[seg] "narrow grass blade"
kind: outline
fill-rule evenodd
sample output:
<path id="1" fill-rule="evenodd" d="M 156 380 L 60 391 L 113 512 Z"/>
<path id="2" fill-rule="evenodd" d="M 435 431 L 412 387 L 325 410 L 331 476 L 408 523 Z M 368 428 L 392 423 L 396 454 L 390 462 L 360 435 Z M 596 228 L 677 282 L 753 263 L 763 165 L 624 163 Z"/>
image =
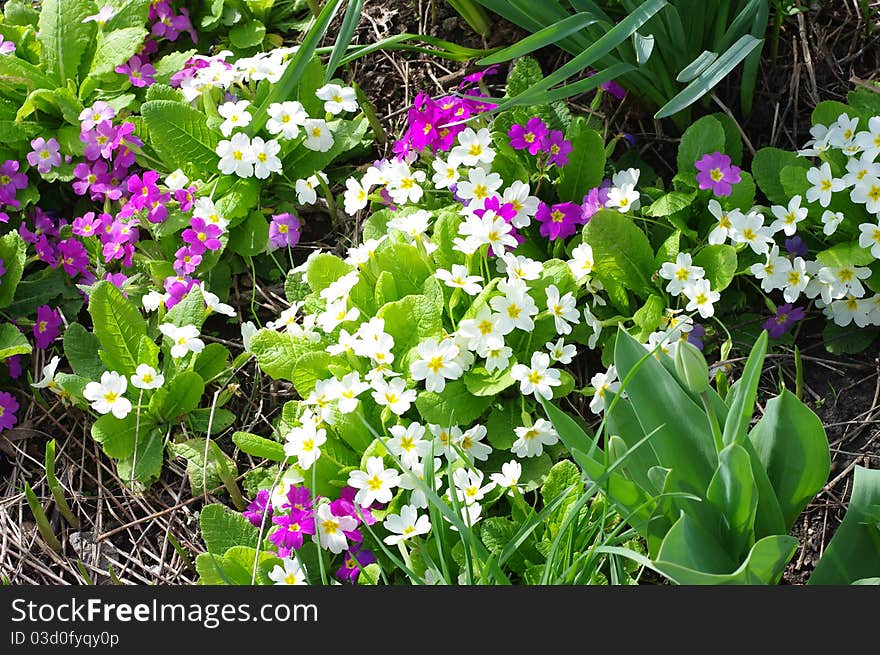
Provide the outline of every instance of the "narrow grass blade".
<path id="1" fill-rule="evenodd" d="M 706 68 L 714 62 L 718 57 L 717 53 L 709 51 L 704 51 L 694 59 L 690 64 L 680 71 L 676 79 L 677 82 L 684 83 L 690 82 L 706 70 Z"/>
<path id="2" fill-rule="evenodd" d="M 39 531 L 47 545 L 57 552 L 61 552 L 62 548 L 60 542 L 53 531 L 43 508 L 29 483 L 25 482 L 24 487 L 24 492 L 29 506 L 33 514 Z"/>
<path id="3" fill-rule="evenodd" d="M 735 45 L 723 54 L 699 76 L 694 80 L 682 91 L 673 98 L 655 114 L 655 118 L 665 118 L 673 115 L 691 105 L 717 85 L 724 78 L 756 48 L 764 42 L 747 34 L 740 38 Z"/>
<path id="4" fill-rule="evenodd" d="M 55 474 L 56 444 L 54 439 L 47 442 L 45 450 L 45 464 L 47 479 L 47 484 L 52 494 L 54 500 L 59 511 L 68 523 L 75 529 L 79 529 L 79 523 L 68 505 L 63 489 Z"/>
<path id="5" fill-rule="evenodd" d="M 345 13 L 325 70 L 325 83 L 329 82 L 332 78 L 347 50 L 361 17 L 361 13 L 363 8 L 364 0 L 349 0 Z"/>
<path id="6" fill-rule="evenodd" d="M 501 63 L 528 54 L 548 45 L 557 44 L 561 39 L 597 21 L 594 17 L 586 13 L 578 13 L 566 19 L 542 29 L 519 41 L 515 44 L 480 60 L 476 63 L 486 66 Z"/>

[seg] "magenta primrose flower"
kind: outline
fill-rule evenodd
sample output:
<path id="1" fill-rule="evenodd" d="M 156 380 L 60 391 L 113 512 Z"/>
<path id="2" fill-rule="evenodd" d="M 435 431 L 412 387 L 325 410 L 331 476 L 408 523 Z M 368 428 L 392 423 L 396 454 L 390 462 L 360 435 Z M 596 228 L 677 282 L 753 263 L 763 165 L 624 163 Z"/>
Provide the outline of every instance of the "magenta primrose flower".
<path id="1" fill-rule="evenodd" d="M 247 507 L 243 514 L 255 527 L 260 527 L 262 523 L 264 515 L 271 518 L 273 511 L 270 500 L 269 489 L 260 489 L 256 497 Z"/>
<path id="2" fill-rule="evenodd" d="M 33 150 L 27 154 L 27 160 L 30 165 L 36 167 L 40 173 L 45 174 L 51 171 L 53 167 L 61 166 L 62 161 L 59 142 L 54 138 L 50 138 L 47 142 L 43 137 L 38 137 L 30 142 Z"/>
<path id="3" fill-rule="evenodd" d="M 8 55 L 15 52 L 16 48 L 15 44 L 11 41 L 7 40 L 0 34 L 0 55 Z"/>
<path id="4" fill-rule="evenodd" d="M 115 68 L 116 73 L 128 75 L 130 83 L 136 87 L 144 87 L 154 84 L 155 80 L 154 76 L 156 72 L 154 67 L 146 61 L 142 61 L 141 57 L 137 55 L 133 55 L 126 63 Z"/>
<path id="5" fill-rule="evenodd" d="M 37 320 L 34 326 L 33 331 L 37 347 L 44 349 L 50 345 L 60 333 L 59 328 L 61 324 L 61 318 L 59 312 L 47 305 L 41 305 L 37 311 Z"/>
<path id="6" fill-rule="evenodd" d="M 526 150 L 532 155 L 537 155 L 537 153 L 544 149 L 544 140 L 549 132 L 549 130 L 545 122 L 539 117 L 533 117 L 527 121 L 526 125 L 515 124 L 511 126 L 508 132 L 510 139 L 510 146 L 516 150 Z"/>
<path id="7" fill-rule="evenodd" d="M 557 130 L 552 130 L 545 139 L 543 144 L 544 148 L 549 155 L 548 162 L 559 167 L 565 166 L 569 160 L 568 155 L 572 152 L 573 148 L 571 142 L 565 139 L 562 132 Z"/>
<path id="8" fill-rule="evenodd" d="M 376 562 L 375 555 L 368 549 L 361 548 L 357 550 L 347 552 L 342 565 L 336 572 L 336 576 L 340 581 L 355 584 L 362 569 L 368 565 Z"/>
<path id="9" fill-rule="evenodd" d="M 0 203 L 18 208 L 21 203 L 16 199 L 17 191 L 27 188 L 28 184 L 27 176 L 19 171 L 20 165 L 18 161 L 14 160 L 6 160 L 0 167 Z"/>
<path id="10" fill-rule="evenodd" d="M 74 278 L 79 275 L 87 273 L 89 261 L 88 253 L 82 243 L 75 239 L 67 239 L 59 242 L 58 249 L 57 260 L 69 277 Z"/>
<path id="11" fill-rule="evenodd" d="M 218 250 L 223 246 L 219 238 L 224 231 L 218 226 L 207 222 L 201 218 L 195 217 L 190 220 L 190 228 L 184 230 L 181 236 L 184 242 L 188 243 L 194 251 L 204 252 L 205 249 L 210 250 Z"/>
<path id="12" fill-rule="evenodd" d="M 581 205 L 571 202 L 558 203 L 551 206 L 541 202 L 534 218 L 541 224 L 540 234 L 552 240 L 569 237 L 575 233 L 578 225 L 583 225 L 586 221 Z"/>
<path id="13" fill-rule="evenodd" d="M 279 527 L 269 535 L 269 539 L 278 549 L 280 557 L 287 557 L 292 550 L 297 550 L 302 547 L 305 535 L 315 535 L 315 522 L 314 513 L 310 510 L 302 510 L 294 509 L 288 514 L 274 515 L 271 522 Z"/>
<path id="14" fill-rule="evenodd" d="M 16 413 L 19 408 L 19 403 L 11 393 L 0 391 L 0 430 L 7 430 L 12 428 L 17 422 L 17 418 Z"/>
<path id="15" fill-rule="evenodd" d="M 732 185 L 741 182 L 741 169 L 731 163 L 730 157 L 725 154 L 717 152 L 704 155 L 694 163 L 698 171 L 696 178 L 700 189 L 711 189 L 713 194 L 719 197 L 732 195 Z"/>
<path id="16" fill-rule="evenodd" d="M 283 248 L 296 246 L 299 242 L 301 234 L 301 225 L 299 220 L 293 213 L 284 213 L 273 215 L 269 227 L 269 245 L 271 249 Z"/>

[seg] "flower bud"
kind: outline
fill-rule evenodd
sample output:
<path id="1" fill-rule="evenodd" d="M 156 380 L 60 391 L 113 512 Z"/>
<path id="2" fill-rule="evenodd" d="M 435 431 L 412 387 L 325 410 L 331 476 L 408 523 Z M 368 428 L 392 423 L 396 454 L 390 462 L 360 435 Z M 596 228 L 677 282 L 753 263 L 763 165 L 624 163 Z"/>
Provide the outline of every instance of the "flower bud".
<path id="1" fill-rule="evenodd" d="M 675 369 L 678 376 L 687 388 L 694 393 L 700 394 L 709 387 L 709 374 L 707 362 L 699 349 L 688 341 L 682 340 L 677 344 L 674 360 Z"/>

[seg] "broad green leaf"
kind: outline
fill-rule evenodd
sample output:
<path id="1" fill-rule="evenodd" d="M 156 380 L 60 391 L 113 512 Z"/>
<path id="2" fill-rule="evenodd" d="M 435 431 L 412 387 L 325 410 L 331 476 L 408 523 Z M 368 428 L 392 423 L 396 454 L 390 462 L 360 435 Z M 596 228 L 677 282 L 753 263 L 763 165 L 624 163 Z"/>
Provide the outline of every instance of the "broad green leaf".
<path id="1" fill-rule="evenodd" d="M 141 337 L 146 334 L 146 323 L 140 313 L 129 300 L 125 298 L 120 290 L 107 281 L 100 281 L 94 286 L 89 298 L 88 309 L 93 321 L 94 333 L 98 340 L 103 354 L 102 358 L 105 364 L 120 373 L 126 375 L 133 374 L 138 364 L 137 355 L 139 350 Z"/>
<path id="2" fill-rule="evenodd" d="M 254 256 L 265 251 L 267 247 L 269 236 L 269 224 L 264 215 L 258 211 L 252 211 L 245 220 L 230 231 L 228 246 L 229 250 L 244 257 Z"/>
<path id="3" fill-rule="evenodd" d="M 403 243 L 393 243 L 386 241 L 377 251 L 375 257 L 375 265 L 378 270 L 387 271 L 393 275 L 397 286 L 398 292 L 404 296 L 421 294 L 424 281 L 433 271 L 415 246 Z"/>
<path id="4" fill-rule="evenodd" d="M 767 473 L 784 516 L 786 528 L 790 529 L 804 508 L 822 488 L 827 480 L 830 469 L 830 453 L 824 428 L 819 418 L 791 392 L 784 389 L 780 395 L 767 402 L 763 416 L 748 435 L 758 457 Z"/>
<path id="5" fill-rule="evenodd" d="M 125 63 L 135 54 L 142 43 L 148 31 L 142 27 L 129 27 L 115 30 L 108 33 L 100 32 L 95 45 L 95 53 L 91 64 L 90 75 L 98 76 L 113 72 L 116 67 Z"/>
<path id="6" fill-rule="evenodd" d="M 377 316 L 385 320 L 385 331 L 394 338 L 394 346 L 392 350 L 396 358 L 403 358 L 411 348 L 428 338 L 432 337 L 439 340 L 442 335 L 442 307 L 423 294 L 406 296 L 400 300 L 388 303 L 379 309 Z"/>
<path id="7" fill-rule="evenodd" d="M 155 391 L 150 403 L 150 409 L 156 413 L 159 418 L 166 422 L 174 422 L 181 418 L 191 411 L 197 408 L 204 392 L 204 381 L 197 373 L 190 371 L 184 371 L 177 374 L 162 388 Z"/>
<path id="8" fill-rule="evenodd" d="M 648 335 L 659 328 L 666 306 L 665 300 L 659 294 L 651 294 L 647 299 L 645 303 L 633 316 L 633 321 L 640 329 L 640 336 L 647 340 Z"/>
<path id="9" fill-rule="evenodd" d="M 686 209 L 692 205 L 696 196 L 696 192 L 690 192 L 672 191 L 659 198 L 643 211 L 644 215 L 655 217 L 666 217 Z"/>
<path id="10" fill-rule="evenodd" d="M 237 48 L 246 49 L 253 48 L 261 44 L 266 34 L 266 28 L 264 24 L 256 19 L 251 21 L 243 22 L 233 26 L 229 33 L 230 42 Z"/>
<path id="11" fill-rule="evenodd" d="M 823 330 L 822 335 L 826 350 L 833 355 L 854 354 L 860 353 L 873 344 L 880 332 L 876 327 L 859 328 L 854 324 L 844 327 L 838 326 L 829 320 Z"/>
<path id="12" fill-rule="evenodd" d="M 8 307 L 12 302 L 15 292 L 23 273 L 26 257 L 26 244 L 17 231 L 13 230 L 0 237 L 0 258 L 3 262 L 6 270 L 2 277 L 2 284 L 0 284 L 0 308 Z"/>
<path id="13" fill-rule="evenodd" d="M 244 452 L 250 455 L 272 461 L 281 462 L 285 461 L 287 457 L 284 452 L 283 444 L 251 433 L 239 431 L 234 433 L 232 438 L 234 443 Z"/>
<path id="14" fill-rule="evenodd" d="M 14 325 L 7 323 L 2 323 L 0 326 L 0 362 L 12 356 L 29 354 L 32 348 L 26 337 Z"/>
<path id="15" fill-rule="evenodd" d="M 521 94 L 534 85 L 540 82 L 544 76 L 539 64 L 533 57 L 528 56 L 524 56 L 517 59 L 511 68 L 506 81 L 506 96 L 511 98 Z"/>
<path id="16" fill-rule="evenodd" d="M 119 460 L 117 464 L 117 471 L 120 478 L 128 484 L 131 480 L 135 480 L 147 487 L 160 476 L 164 458 L 164 435 L 161 429 L 154 426 L 151 430 L 138 432 L 137 438 L 132 444 L 132 450 L 137 452 L 128 457 Z"/>
<path id="17" fill-rule="evenodd" d="M 737 384 L 736 390 L 731 393 L 728 404 L 730 408 L 727 418 L 723 427 L 723 439 L 725 446 L 734 443 L 743 444 L 755 407 L 758 386 L 766 353 L 768 341 L 768 335 L 766 331 L 762 331 L 752 348 L 744 368 L 742 376 Z"/>
<path id="18" fill-rule="evenodd" d="M 98 354 L 99 344 L 97 337 L 78 323 L 71 323 L 64 332 L 63 339 L 64 354 L 75 373 L 90 380 L 98 380 L 105 368 Z"/>
<path id="19" fill-rule="evenodd" d="M 323 351 L 323 346 L 319 343 L 314 343 L 303 337 L 296 337 L 286 332 L 279 332 L 267 329 L 261 329 L 254 336 L 251 342 L 251 351 L 256 356 L 261 369 L 268 375 L 276 379 L 292 380 L 294 367 L 297 360 L 303 353 L 313 351 Z"/>
<path id="20" fill-rule="evenodd" d="M 786 206 L 790 198 L 783 187 L 779 177 L 784 166 L 799 166 L 805 169 L 810 167 L 809 163 L 792 152 L 775 148 L 763 148 L 755 154 L 752 164 L 752 174 L 758 186 L 770 202 Z"/>
<path id="21" fill-rule="evenodd" d="M 876 261 L 869 250 L 862 248 L 857 241 L 850 242 L 838 243 L 831 247 L 817 253 L 816 257 L 822 265 L 832 267 L 854 267 L 869 266 Z"/>
<path id="22" fill-rule="evenodd" d="M 111 414 L 102 415 L 94 422 L 91 428 L 92 437 L 100 444 L 108 456 L 117 459 L 128 458 L 133 454 L 136 440 L 144 438 L 152 431 L 158 427 L 147 414 L 142 413 L 138 422 L 137 412 L 133 411 L 122 419 L 118 419 Z"/>
<path id="23" fill-rule="evenodd" d="M 200 554 L 196 559 L 196 570 L 199 575 L 199 584 L 206 585 L 225 585 L 248 586 L 253 585 L 254 562 L 256 561 L 257 583 L 262 584 L 271 584 L 268 573 L 275 565 L 280 565 L 280 561 L 276 555 L 247 546 L 235 546 L 230 548 L 221 557 L 209 552 Z"/>
<path id="24" fill-rule="evenodd" d="M 615 211 L 600 210 L 591 219 L 583 231 L 583 240 L 592 246 L 594 258 L 594 273 L 604 283 L 618 284 L 646 296 L 652 291 L 651 277 L 654 272 L 654 254 L 647 237 L 644 232 L 625 216 Z"/>
<path id="25" fill-rule="evenodd" d="M 200 330 L 205 320 L 206 310 L 202 292 L 198 286 L 194 286 L 167 314 L 164 322 L 180 327 L 191 325 Z"/>
<path id="26" fill-rule="evenodd" d="M 54 79 L 54 75 L 50 76 L 38 67 L 14 55 L 0 57 L 0 74 L 5 84 L 15 87 L 24 87 L 30 90 L 42 88 L 47 89 L 55 89 L 59 83 Z"/>
<path id="27" fill-rule="evenodd" d="M 47 73 L 57 80 L 56 86 L 65 86 L 68 80 L 77 80 L 81 60 L 87 48 L 94 43 L 95 22 L 83 23 L 83 19 L 93 13 L 94 7 L 92 3 L 79 0 L 43 0 L 41 8 L 38 29 L 38 40 L 41 46 L 41 60 Z"/>
<path id="28" fill-rule="evenodd" d="M 692 124 L 683 134 L 677 156 L 677 163 L 679 172 L 696 174 L 695 164 L 702 156 L 716 152 L 724 152 L 725 144 L 725 132 L 721 123 L 715 118 L 711 116 L 705 116 Z"/>
<path id="29" fill-rule="evenodd" d="M 322 170 L 337 159 L 355 148 L 361 143 L 369 128 L 369 123 L 364 116 L 359 116 L 351 120 L 334 120 L 328 122 L 328 127 L 333 135 L 334 142 L 330 149 L 324 152 L 313 151 L 300 144 L 283 162 L 284 171 L 289 176 L 300 178 L 307 177 L 317 171 Z"/>
<path id="30" fill-rule="evenodd" d="M 196 438 L 185 441 L 171 444 L 170 449 L 177 456 L 184 457 L 187 461 L 187 472 L 193 494 L 202 494 L 223 486 L 224 468 L 227 475 L 235 476 L 237 469 L 234 461 L 222 451 L 215 441 L 201 438 Z"/>
<path id="31" fill-rule="evenodd" d="M 292 371 L 292 379 L 295 388 L 300 397 L 307 398 L 313 391 L 317 382 L 332 377 L 327 370 L 328 366 L 333 359 L 331 355 L 324 351 L 305 352 L 297 359 Z"/>
<path id="32" fill-rule="evenodd" d="M 732 444 L 720 451 L 718 466 L 708 488 L 706 496 L 708 501 L 715 506 L 723 520 L 723 524 L 719 526 L 721 539 L 726 551 L 736 560 L 746 555 L 754 542 L 754 526 L 758 501 L 758 490 L 752 472 L 751 462 L 748 452 L 740 446 Z"/>
<path id="33" fill-rule="evenodd" d="M 467 390 L 475 396 L 496 396 L 515 383 L 514 379 L 511 377 L 509 369 L 503 370 L 495 370 L 489 373 L 484 367 L 475 367 L 467 371 L 463 377 Z"/>
<path id="34" fill-rule="evenodd" d="M 321 253 L 311 257 L 306 268 L 306 278 L 313 292 L 319 292 L 330 286 L 334 282 L 353 270 L 355 268 L 338 257 L 329 253 Z"/>
<path id="35" fill-rule="evenodd" d="M 150 142 L 161 157 L 169 169 L 180 168 L 200 173 L 217 171 L 218 157 L 215 152 L 218 141 L 218 134 L 207 126 L 205 114 L 185 104 L 166 100 L 156 100 L 142 104 L 141 111 L 150 133 Z"/>
<path id="36" fill-rule="evenodd" d="M 732 246 L 724 244 L 706 246 L 694 257 L 693 264 L 702 267 L 713 291 L 722 292 L 731 282 L 736 272 L 738 263 L 736 251 Z"/>
<path id="37" fill-rule="evenodd" d="M 856 466 L 854 475 L 853 490 L 845 517 L 827 546 L 808 583 L 812 585 L 851 584 L 863 579 L 880 577 L 880 471 Z"/>
<path id="38" fill-rule="evenodd" d="M 510 449 L 517 438 L 514 430 L 523 424 L 520 404 L 512 400 L 506 400 L 500 407 L 496 406 L 491 409 L 486 421 L 487 439 L 496 451 L 505 451 Z"/>
<path id="39" fill-rule="evenodd" d="M 469 392 L 462 380 L 448 381 L 442 393 L 423 391 L 419 393 L 415 404 L 422 418 L 425 422 L 437 424 L 442 426 L 461 425 L 469 425 L 478 419 L 491 404 L 492 398 L 475 396 Z"/>
<path id="40" fill-rule="evenodd" d="M 228 368 L 228 362 L 230 354 L 226 347 L 218 343 L 209 343 L 196 357 L 193 370 L 207 383 L 219 375 Z"/>
<path id="41" fill-rule="evenodd" d="M 204 507 L 199 514 L 199 522 L 202 536 L 209 553 L 221 555 L 234 546 L 243 546 L 255 548 L 259 545 L 259 531 L 241 513 L 235 512 L 220 504 L 214 503 Z"/>
<path id="42" fill-rule="evenodd" d="M 557 195 L 561 201 L 571 201 L 580 204 L 587 193 L 602 182 L 605 165 L 605 153 L 604 140 L 598 132 L 586 127 L 586 119 L 579 119 L 571 124 L 569 131 L 573 150 L 570 154 L 568 163 L 561 169 L 559 181 L 556 186 Z"/>

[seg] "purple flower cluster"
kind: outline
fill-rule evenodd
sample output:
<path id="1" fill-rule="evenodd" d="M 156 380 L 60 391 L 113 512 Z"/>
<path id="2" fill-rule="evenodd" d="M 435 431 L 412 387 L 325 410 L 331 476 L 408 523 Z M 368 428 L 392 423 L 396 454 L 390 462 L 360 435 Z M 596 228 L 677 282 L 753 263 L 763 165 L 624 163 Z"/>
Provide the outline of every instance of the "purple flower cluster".
<path id="1" fill-rule="evenodd" d="M 407 115 L 407 127 L 401 139 L 394 143 L 394 153 L 402 158 L 414 150 L 420 152 L 428 148 L 434 153 L 448 150 L 455 144 L 457 136 L 468 126 L 459 122 L 486 111 L 493 109 L 496 105 L 487 102 L 454 96 L 446 96 L 435 101 L 425 93 L 418 93 Z M 466 92 L 473 97 L 485 97 L 479 89 L 471 89 Z"/>
<path id="2" fill-rule="evenodd" d="M 52 343 L 60 334 L 60 327 L 62 323 L 60 313 L 56 310 L 47 305 L 41 305 L 37 311 L 37 319 L 33 329 L 34 338 L 38 348 L 45 349 L 49 347 Z"/>
<path id="3" fill-rule="evenodd" d="M 0 430 L 7 430 L 12 428 L 17 422 L 17 418 L 16 413 L 19 408 L 19 404 L 15 397 L 10 393 L 4 391 L 0 391 Z"/>
<path id="4" fill-rule="evenodd" d="M 20 172 L 20 163 L 15 160 L 6 160 L 0 167 L 0 204 L 5 208 L 16 208 L 20 207 L 20 203 L 16 198 L 17 192 L 27 188 L 28 184 L 28 180 L 25 174 Z M 10 217 L 4 212 L 0 211 L 0 223 L 7 223 Z"/>
<path id="5" fill-rule="evenodd" d="M 308 487 L 298 485 L 291 488 L 286 495 L 286 501 L 279 507 L 272 507 L 270 492 L 264 489 L 260 491 L 242 514 L 257 528 L 264 524 L 274 526 L 269 535 L 269 541 L 276 547 L 279 557 L 285 558 L 302 547 L 306 536 L 316 535 L 315 514 L 316 505 L 321 499 L 320 495 L 313 498 Z M 340 497 L 330 503 L 331 514 L 338 517 L 350 516 L 358 523 L 354 530 L 344 532 L 347 539 L 358 546 L 346 552 L 342 566 L 336 572 L 337 578 L 352 583 L 357 581 L 361 568 L 376 561 L 373 553 L 361 547 L 363 536 L 359 528 L 362 522 L 372 526 L 377 520 L 373 515 L 370 508 L 359 508 L 355 506 L 356 489 L 346 486 L 340 491 Z"/>
<path id="6" fill-rule="evenodd" d="M 283 214 L 272 215 L 269 227 L 269 244 L 272 249 L 295 247 L 299 242 L 301 234 L 301 225 L 299 220 L 293 213 L 281 213 Z"/>
<path id="7" fill-rule="evenodd" d="M 548 163 L 561 167 L 568 163 L 568 156 L 573 150 L 571 142 L 565 139 L 563 132 L 556 130 L 550 130 L 546 123 L 539 117 L 533 117 L 527 121 L 525 125 L 517 124 L 512 125 L 508 132 L 511 147 L 516 150 L 527 150 L 531 155 L 546 154 Z"/>
<path id="8" fill-rule="evenodd" d="M 148 16 L 148 20 L 152 22 L 151 35 L 158 38 L 163 38 L 172 42 L 176 41 L 182 33 L 188 33 L 193 43 L 198 43 L 197 34 L 190 20 L 188 9 L 182 7 L 176 15 L 173 8 L 168 0 L 162 0 L 151 4 Z"/>
<path id="9" fill-rule="evenodd" d="M 716 151 L 716 152 L 704 155 L 694 163 L 698 171 L 696 178 L 700 189 L 710 189 L 714 195 L 719 197 L 730 196 L 732 192 L 732 185 L 741 182 L 741 169 L 731 163 L 731 158 L 727 155 Z"/>

